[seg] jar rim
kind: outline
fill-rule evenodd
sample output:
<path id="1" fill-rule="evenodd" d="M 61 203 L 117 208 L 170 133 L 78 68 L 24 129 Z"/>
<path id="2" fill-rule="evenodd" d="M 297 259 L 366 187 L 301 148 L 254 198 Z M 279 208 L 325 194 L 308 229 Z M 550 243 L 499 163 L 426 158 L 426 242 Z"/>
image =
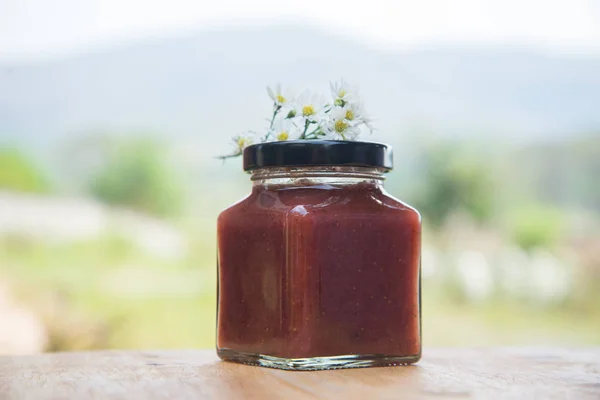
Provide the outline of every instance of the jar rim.
<path id="1" fill-rule="evenodd" d="M 393 158 L 391 146 L 382 143 L 372 142 L 331 140 L 294 140 L 286 141 L 260 143 L 249 146 L 243 151 L 243 170 L 250 171 L 261 168 L 280 167 L 347 166 L 379 168 L 387 172 L 393 169 Z"/>
<path id="2" fill-rule="evenodd" d="M 299 167 L 264 167 L 249 171 L 252 181 L 275 180 L 282 179 L 286 180 L 309 179 L 331 179 L 336 180 L 345 179 L 365 179 L 383 181 L 386 170 L 382 168 L 355 166 L 303 166 Z"/>

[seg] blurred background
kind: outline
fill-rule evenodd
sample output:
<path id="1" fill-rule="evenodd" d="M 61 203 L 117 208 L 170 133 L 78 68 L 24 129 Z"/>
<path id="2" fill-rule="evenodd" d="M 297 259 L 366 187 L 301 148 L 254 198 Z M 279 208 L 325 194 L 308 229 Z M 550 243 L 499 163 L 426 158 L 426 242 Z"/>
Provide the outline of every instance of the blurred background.
<path id="1" fill-rule="evenodd" d="M 496 1 L 274 1 L 2 0 L 0 4 L 0 354 L 15 354 L 105 348 L 181 348 L 214 346 L 216 271 L 216 215 L 249 192 L 250 182 L 237 158 L 222 162 L 214 157 L 229 152 L 231 136 L 265 126 L 272 107 L 264 86 L 278 82 L 295 88 L 328 91 L 328 81 L 344 78 L 360 88 L 368 111 L 375 118 L 377 130 L 369 139 L 394 145 L 396 167 L 387 180 L 388 191 L 418 208 L 424 216 L 423 283 L 424 345 L 429 346 L 507 345 L 600 345 L 600 3 L 594 0 Z"/>

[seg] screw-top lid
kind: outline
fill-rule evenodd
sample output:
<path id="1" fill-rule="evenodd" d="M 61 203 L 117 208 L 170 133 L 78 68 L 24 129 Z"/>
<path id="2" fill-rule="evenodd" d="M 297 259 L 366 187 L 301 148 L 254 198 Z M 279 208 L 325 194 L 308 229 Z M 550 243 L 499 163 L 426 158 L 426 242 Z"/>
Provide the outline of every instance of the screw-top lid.
<path id="1" fill-rule="evenodd" d="M 246 172 L 259 168 L 270 167 L 332 166 L 356 166 L 382 168 L 389 172 L 393 167 L 392 147 L 384 144 L 372 142 L 325 140 L 296 140 L 294 141 L 284 141 L 260 143 L 248 146 L 243 153 L 243 167 Z"/>

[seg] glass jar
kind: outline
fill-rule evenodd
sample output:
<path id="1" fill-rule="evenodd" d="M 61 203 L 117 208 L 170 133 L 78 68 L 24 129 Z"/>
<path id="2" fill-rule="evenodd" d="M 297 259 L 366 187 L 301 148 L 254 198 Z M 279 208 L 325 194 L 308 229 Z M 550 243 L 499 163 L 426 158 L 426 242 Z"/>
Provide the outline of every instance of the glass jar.
<path id="1" fill-rule="evenodd" d="M 244 169 L 250 172 L 253 185 L 251 195 L 222 212 L 218 219 L 218 278 L 217 353 L 224 360 L 294 370 L 410 364 L 420 360 L 421 348 L 420 263 L 421 225 L 419 212 L 387 194 L 383 187 L 384 173 L 392 169 L 391 148 L 378 143 L 333 141 L 295 141 L 267 143 L 250 146 L 244 151 Z"/>

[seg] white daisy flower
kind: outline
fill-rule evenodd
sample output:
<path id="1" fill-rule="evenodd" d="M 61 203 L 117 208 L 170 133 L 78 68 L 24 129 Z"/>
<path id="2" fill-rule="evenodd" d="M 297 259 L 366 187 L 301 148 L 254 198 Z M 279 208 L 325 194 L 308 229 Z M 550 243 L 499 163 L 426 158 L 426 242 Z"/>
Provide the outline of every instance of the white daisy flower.
<path id="1" fill-rule="evenodd" d="M 277 120 L 274 125 L 272 136 L 275 140 L 280 141 L 284 141 L 297 139 L 299 135 L 298 128 L 294 120 L 286 118 L 282 118 Z"/>
<path id="2" fill-rule="evenodd" d="M 267 85 L 267 92 L 269 96 L 273 101 L 275 105 L 280 107 L 292 103 L 294 100 L 294 96 L 293 92 L 289 89 L 282 89 L 280 84 L 276 84 L 273 89 Z"/>
<path id="3" fill-rule="evenodd" d="M 309 92 L 303 92 L 298 98 L 296 102 L 296 107 L 293 109 L 297 110 L 296 115 L 305 119 L 312 122 L 316 122 L 320 119 L 326 103 L 325 99 L 320 95 L 316 94 L 312 94 Z"/>
<path id="4" fill-rule="evenodd" d="M 242 134 L 244 135 L 239 135 L 234 137 L 233 139 L 234 145 L 234 151 L 233 149 L 234 154 L 242 154 L 244 149 L 250 145 L 253 144 L 253 140 L 250 134 Z"/>
<path id="5" fill-rule="evenodd" d="M 358 121 L 362 118 L 363 112 L 363 108 L 361 104 L 359 103 L 350 102 L 345 105 L 346 106 L 341 107 L 342 111 L 343 109 L 345 114 L 345 119 L 349 120 L 350 121 Z"/>
<path id="6" fill-rule="evenodd" d="M 344 105 L 356 96 L 356 90 L 351 86 L 343 79 L 337 82 L 330 82 L 330 87 L 332 95 L 334 99 L 334 104 L 338 106 Z"/>
<path id="7" fill-rule="evenodd" d="M 371 134 L 373 130 L 372 119 L 368 115 L 362 102 L 363 101 L 357 102 L 352 101 L 347 103 L 343 108 L 345 111 L 345 116 L 347 120 L 352 121 L 357 125 L 364 124 Z"/>
<path id="8" fill-rule="evenodd" d="M 360 129 L 353 121 L 346 119 L 347 111 L 349 110 L 339 107 L 335 107 L 329 114 L 329 119 L 325 125 L 325 130 L 333 139 L 354 140 L 360 133 Z"/>
<path id="9" fill-rule="evenodd" d="M 374 130 L 373 121 L 373 119 L 367 116 L 363 115 L 361 119 L 362 119 L 362 123 L 366 126 L 369 131 L 370 134 L 372 134 Z"/>

